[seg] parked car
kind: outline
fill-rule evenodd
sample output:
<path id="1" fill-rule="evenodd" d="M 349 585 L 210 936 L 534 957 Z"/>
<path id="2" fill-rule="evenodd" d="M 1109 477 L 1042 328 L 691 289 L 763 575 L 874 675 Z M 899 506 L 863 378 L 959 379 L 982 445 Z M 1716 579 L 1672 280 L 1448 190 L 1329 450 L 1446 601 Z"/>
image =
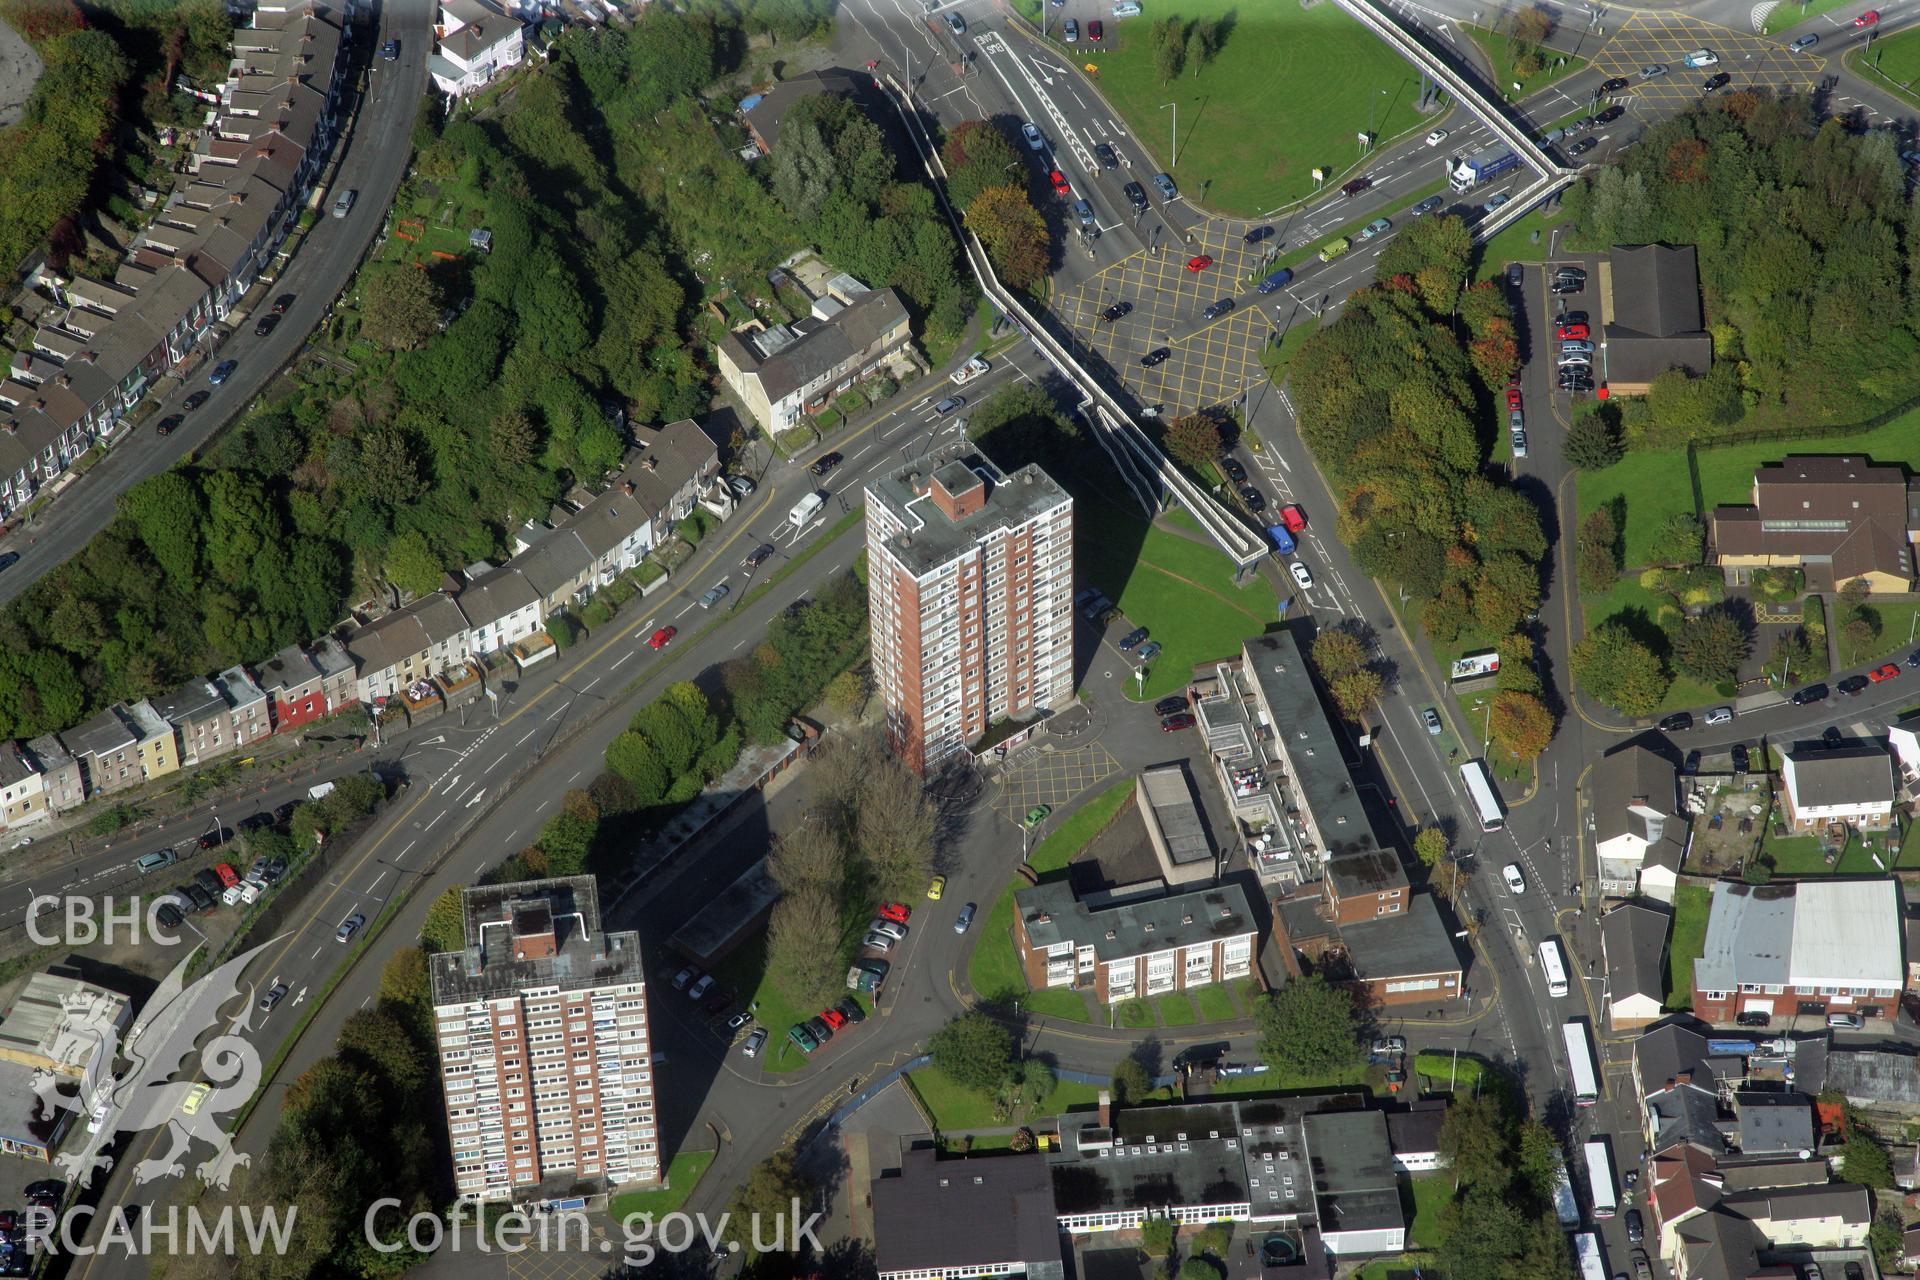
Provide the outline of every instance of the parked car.
<path id="1" fill-rule="evenodd" d="M 1730 706 L 1721 706 L 1711 710 L 1706 714 L 1705 723 L 1710 726 L 1726 724 L 1732 721 L 1735 713 Z"/>
<path id="2" fill-rule="evenodd" d="M 1636 1209 L 1628 1208 L 1624 1215 L 1625 1227 L 1628 1241 L 1633 1244 L 1639 1244 L 1644 1238 L 1644 1223 L 1641 1213 Z"/>
<path id="3" fill-rule="evenodd" d="M 692 982 L 702 975 L 702 971 L 696 966 L 689 965 L 680 969 L 671 980 L 671 985 L 674 990 L 683 990 Z"/>
<path id="4" fill-rule="evenodd" d="M 1185 711 L 1188 705 L 1187 699 L 1181 695 L 1172 695 L 1159 701 L 1155 704 L 1154 711 L 1156 715 L 1164 716 L 1176 714 Z"/>
<path id="5" fill-rule="evenodd" d="M 1220 465 L 1223 472 L 1231 482 L 1238 484 L 1246 481 L 1247 475 L 1244 467 L 1237 460 L 1230 456 L 1223 456 L 1220 461 Z"/>
<path id="6" fill-rule="evenodd" d="M 863 1022 L 867 1016 L 857 999 L 850 996 L 840 998 L 832 1007 L 834 1012 L 838 1012 L 846 1025 L 856 1025 Z"/>
<path id="7" fill-rule="evenodd" d="M 807 1025 L 802 1023 L 797 1023 L 789 1028 L 788 1038 L 803 1055 L 811 1055 L 819 1046 L 820 1042 Z"/>
<path id="8" fill-rule="evenodd" d="M 869 932 L 863 938 L 861 946 L 885 953 L 890 951 L 895 944 L 896 940 L 884 934 Z"/>
<path id="9" fill-rule="evenodd" d="M 1135 655 L 1138 661 L 1143 663 L 1151 661 L 1162 651 L 1162 645 L 1158 642 L 1151 641 L 1146 644 L 1142 645 Z"/>
<path id="10" fill-rule="evenodd" d="M 184 415 L 176 413 L 163 418 L 156 424 L 156 434 L 162 437 L 169 435 L 184 422 Z"/>
<path id="11" fill-rule="evenodd" d="M 1706 80 L 1703 85 L 1703 93 L 1711 93 L 1729 84 L 1731 78 L 1728 73 L 1717 73 Z"/>
<path id="12" fill-rule="evenodd" d="M 1749 771 L 1750 762 L 1750 754 L 1748 748 L 1743 744 L 1735 744 L 1731 750 L 1731 763 L 1735 774 L 1743 774 Z"/>
<path id="13" fill-rule="evenodd" d="M 1828 1027 L 1834 1029 L 1860 1030 L 1864 1028 L 1864 1019 L 1861 1014 L 1850 1012 L 1828 1013 L 1826 1020 Z"/>
<path id="14" fill-rule="evenodd" d="M 1039 804 L 1030 808 L 1025 815 L 1024 825 L 1029 828 L 1035 827 L 1051 814 L 1051 805 Z"/>
<path id="15" fill-rule="evenodd" d="M 1062 24 L 1062 33 L 1064 41 L 1070 43 L 1076 42 L 1078 38 L 1078 22 L 1072 18 L 1066 18 Z"/>
<path id="16" fill-rule="evenodd" d="M 1856 675 L 1837 681 L 1836 688 L 1842 695 L 1855 696 L 1865 690 L 1871 682 L 1864 676 Z"/>
<path id="17" fill-rule="evenodd" d="M 1829 687 L 1824 683 L 1816 683 L 1803 687 L 1792 694 L 1791 701 L 1794 705 L 1806 705 L 1827 699 L 1830 694 Z"/>
<path id="18" fill-rule="evenodd" d="M 210 393 L 204 390 L 191 393 L 182 403 L 182 409 L 187 412 L 193 412 L 205 404 L 210 397 Z"/>
<path id="19" fill-rule="evenodd" d="M 1176 732 L 1191 728 L 1197 723 L 1195 716 L 1186 712 L 1167 716 L 1162 719 L 1160 726 L 1163 732 Z"/>
<path id="20" fill-rule="evenodd" d="M 1103 23 L 1099 20 L 1089 20 L 1087 29 L 1089 40 L 1097 43 L 1103 39 L 1104 32 Z"/>
<path id="21" fill-rule="evenodd" d="M 223 384 L 237 367 L 237 361 L 230 359 L 219 362 L 212 371 L 209 378 L 210 383 L 217 386 Z"/>
<path id="22" fill-rule="evenodd" d="M 1250 245 L 1256 244 L 1272 237 L 1276 233 L 1271 225 L 1263 225 L 1251 228 L 1243 234 L 1243 243 Z"/>
<path id="23" fill-rule="evenodd" d="M 1140 362 L 1143 367 L 1154 367 L 1168 359 L 1171 354 L 1170 349 L 1163 347 L 1148 352 L 1142 357 Z"/>
<path id="24" fill-rule="evenodd" d="M 1137 627 L 1119 641 L 1118 648 L 1123 652 L 1129 652 L 1146 641 L 1150 633 L 1146 627 Z"/>
<path id="25" fill-rule="evenodd" d="M 751 1032 L 743 1043 L 742 1048 L 742 1055 L 748 1058 L 754 1058 L 758 1056 L 767 1040 L 769 1034 L 766 1028 L 760 1027 Z"/>
<path id="26" fill-rule="evenodd" d="M 846 1016 L 835 1006 L 822 1011 L 818 1017 L 828 1027 L 830 1031 L 837 1032 L 843 1029 L 848 1023 Z"/>
<path id="27" fill-rule="evenodd" d="M 1186 264 L 1186 269 L 1191 272 L 1199 272 L 1203 271 L 1212 265 L 1214 260 L 1210 255 L 1198 255 L 1189 259 Z"/>
<path id="28" fill-rule="evenodd" d="M 1219 299 L 1204 309 L 1202 313 L 1202 319 L 1210 321 L 1230 312 L 1235 308 L 1235 300 L 1229 297 Z"/>
<path id="29" fill-rule="evenodd" d="M 1421 713 L 1421 720 L 1430 736 L 1439 736 L 1443 731 L 1443 724 L 1435 708 L 1427 707 Z"/>
<path id="30" fill-rule="evenodd" d="M 909 927 L 896 921 L 882 918 L 876 918 L 870 922 L 868 927 L 870 932 L 882 934 L 896 941 L 903 941 L 909 932 Z"/>
<path id="31" fill-rule="evenodd" d="M 1240 486 L 1239 493 L 1242 499 L 1251 510 L 1255 512 L 1262 511 L 1267 503 L 1262 492 L 1250 484 Z"/>
<path id="32" fill-rule="evenodd" d="M 272 310 L 274 314 L 284 314 L 296 299 L 296 294 L 286 293 L 275 298 L 272 304 Z"/>
<path id="33" fill-rule="evenodd" d="M 1103 320 L 1110 322 L 1118 320 L 1131 312 L 1133 307 L 1130 301 L 1121 300 L 1105 308 L 1101 313 Z"/>
<path id="34" fill-rule="evenodd" d="M 1693 724 L 1693 719 L 1690 713 L 1683 711 L 1671 714 L 1661 719 L 1657 727 L 1664 732 L 1678 732 L 1690 730 Z"/>
<path id="35" fill-rule="evenodd" d="M 1031 122 L 1023 122 L 1021 126 L 1022 135 L 1030 149 L 1039 152 L 1045 150 L 1046 142 L 1039 130 Z"/>
<path id="36" fill-rule="evenodd" d="M 1165 172 L 1153 175 L 1151 180 L 1165 201 L 1171 201 L 1177 198 L 1179 193 L 1173 179 Z"/>
<path id="37" fill-rule="evenodd" d="M 974 918 L 976 910 L 976 905 L 970 902 L 963 905 L 955 920 L 954 929 L 955 934 L 965 934 L 969 928 Z"/>
<path id="38" fill-rule="evenodd" d="M 894 902 L 884 904 L 877 910 L 876 914 L 885 920 L 904 924 L 911 918 L 911 908 L 903 903 Z"/>
<path id="39" fill-rule="evenodd" d="M 1747 1027 L 1763 1027 L 1768 1025 L 1770 1021 L 1770 1016 L 1767 1012 L 1755 1010 L 1737 1012 L 1735 1019 L 1736 1025 Z"/>
<path id="40" fill-rule="evenodd" d="M 1871 682 L 1878 683 L 1896 678 L 1902 674 L 1902 670 L 1898 663 L 1889 662 L 1867 673 L 1868 678 Z"/>
<path id="41" fill-rule="evenodd" d="M 277 313 L 269 312 L 256 323 L 255 331 L 256 337 L 267 337 L 277 326 L 281 317 Z"/>

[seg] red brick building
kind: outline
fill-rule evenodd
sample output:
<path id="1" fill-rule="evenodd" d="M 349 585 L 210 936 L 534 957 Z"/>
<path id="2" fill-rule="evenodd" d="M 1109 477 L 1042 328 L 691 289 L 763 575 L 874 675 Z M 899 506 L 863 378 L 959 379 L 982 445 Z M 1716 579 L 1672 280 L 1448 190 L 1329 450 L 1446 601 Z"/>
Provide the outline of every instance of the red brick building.
<path id="1" fill-rule="evenodd" d="M 1245 893 L 1234 883 L 1169 896 L 1158 882 L 1115 889 L 1076 899 L 1069 883 L 1057 880 L 1015 893 L 1015 943 L 1031 989 L 1091 989 L 1102 1004 L 1246 978 L 1253 973 L 1258 926 Z"/>

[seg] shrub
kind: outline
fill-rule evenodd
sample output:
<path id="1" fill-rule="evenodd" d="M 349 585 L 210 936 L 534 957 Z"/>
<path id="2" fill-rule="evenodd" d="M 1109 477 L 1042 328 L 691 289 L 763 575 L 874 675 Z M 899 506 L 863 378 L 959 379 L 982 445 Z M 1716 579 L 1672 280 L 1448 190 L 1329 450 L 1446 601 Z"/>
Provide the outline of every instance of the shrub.
<path id="1" fill-rule="evenodd" d="M 613 607 L 603 598 L 597 597 L 582 608 L 580 621 L 590 632 L 612 621 L 614 614 Z"/>
<path id="2" fill-rule="evenodd" d="M 1143 1224 L 1141 1230 L 1141 1246 L 1150 1256 L 1163 1258 L 1172 1254 L 1176 1232 L 1175 1224 L 1167 1218 L 1154 1218 Z"/>
<path id="3" fill-rule="evenodd" d="M 579 625 L 566 615 L 558 614 L 548 618 L 546 629 L 553 641 L 557 651 L 565 651 L 577 641 L 580 632 Z"/>

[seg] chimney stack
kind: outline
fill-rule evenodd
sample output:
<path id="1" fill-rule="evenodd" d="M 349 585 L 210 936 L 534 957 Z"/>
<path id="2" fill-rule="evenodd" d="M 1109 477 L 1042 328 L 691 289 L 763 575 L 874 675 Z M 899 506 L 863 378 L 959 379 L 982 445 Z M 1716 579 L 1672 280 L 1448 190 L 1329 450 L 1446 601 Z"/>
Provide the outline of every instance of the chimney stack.
<path id="1" fill-rule="evenodd" d="M 1098 1124 L 1104 1128 L 1111 1128 L 1111 1092 L 1107 1089 L 1101 1089 L 1098 1094 Z"/>

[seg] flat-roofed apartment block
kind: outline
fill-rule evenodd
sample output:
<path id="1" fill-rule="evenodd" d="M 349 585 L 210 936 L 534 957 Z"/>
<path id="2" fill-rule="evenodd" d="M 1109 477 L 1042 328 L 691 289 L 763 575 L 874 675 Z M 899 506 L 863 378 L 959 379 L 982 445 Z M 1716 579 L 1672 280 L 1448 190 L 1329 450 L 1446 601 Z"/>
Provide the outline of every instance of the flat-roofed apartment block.
<path id="1" fill-rule="evenodd" d="M 872 649 L 876 682 L 886 704 L 889 736 L 909 766 L 924 774 L 981 740 L 997 721 L 1023 721 L 1069 704 L 1073 697 L 1072 498 L 1035 465 L 1006 475 L 975 449 L 948 449 L 868 482 L 866 510 Z"/>
<path id="2" fill-rule="evenodd" d="M 595 879 L 581 876 L 492 885 L 463 891 L 466 948 L 431 957 L 430 972 L 457 1192 L 463 1199 L 529 1202 L 630 1183 L 658 1184 L 661 1172 L 641 949 L 636 932 L 603 932 Z"/>
<path id="3" fill-rule="evenodd" d="M 1100 1001 L 1107 1004 L 1244 978 L 1252 973 L 1258 926 L 1244 891 L 1232 883 L 1171 896 L 1156 882 L 1096 892 L 1077 900 L 1068 881 L 1053 881 L 1015 893 L 1015 941 L 1031 988 L 1092 989 Z"/>

